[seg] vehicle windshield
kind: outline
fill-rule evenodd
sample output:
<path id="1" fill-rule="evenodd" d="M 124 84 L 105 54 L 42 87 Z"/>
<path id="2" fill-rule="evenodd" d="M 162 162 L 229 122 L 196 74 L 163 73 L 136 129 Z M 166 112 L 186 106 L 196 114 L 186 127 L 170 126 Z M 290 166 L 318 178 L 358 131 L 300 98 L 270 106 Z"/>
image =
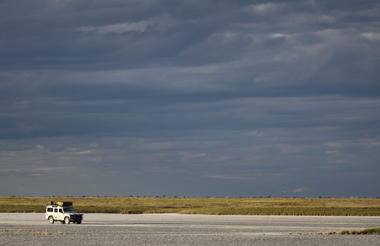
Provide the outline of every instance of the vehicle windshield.
<path id="1" fill-rule="evenodd" d="M 75 212 L 74 208 L 72 207 L 64 207 L 64 212 Z"/>

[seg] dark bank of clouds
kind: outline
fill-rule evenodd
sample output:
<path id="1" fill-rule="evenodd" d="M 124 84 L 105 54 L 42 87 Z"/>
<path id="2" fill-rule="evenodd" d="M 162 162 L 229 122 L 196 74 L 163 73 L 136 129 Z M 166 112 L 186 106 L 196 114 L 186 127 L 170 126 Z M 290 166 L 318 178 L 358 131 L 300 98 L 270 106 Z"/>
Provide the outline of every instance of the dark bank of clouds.
<path id="1" fill-rule="evenodd" d="M 232 195 L 285 195 L 378 196 L 377 186 L 380 134 L 379 130 L 380 86 L 379 79 L 380 5 L 375 1 L 84 1 L 0 1 L 0 149 L 2 194 L 52 194 L 55 190 L 46 187 L 47 182 L 69 179 L 79 194 L 105 194 Z M 60 188 L 56 193 L 75 194 Z"/>

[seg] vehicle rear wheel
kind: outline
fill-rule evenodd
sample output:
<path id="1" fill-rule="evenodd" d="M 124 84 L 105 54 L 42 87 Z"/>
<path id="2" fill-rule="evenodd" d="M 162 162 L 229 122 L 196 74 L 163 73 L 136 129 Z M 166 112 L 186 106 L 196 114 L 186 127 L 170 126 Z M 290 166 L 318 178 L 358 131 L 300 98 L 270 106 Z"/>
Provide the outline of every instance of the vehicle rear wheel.
<path id="1" fill-rule="evenodd" d="M 76 224 L 81 224 L 83 222 L 80 220 L 76 222 L 78 223 Z"/>
<path id="2" fill-rule="evenodd" d="M 48 219 L 51 224 L 54 224 L 54 218 L 51 216 L 50 215 Z"/>
<path id="3" fill-rule="evenodd" d="M 64 224 L 70 224 L 70 220 L 69 217 L 65 217 L 64 220 Z"/>

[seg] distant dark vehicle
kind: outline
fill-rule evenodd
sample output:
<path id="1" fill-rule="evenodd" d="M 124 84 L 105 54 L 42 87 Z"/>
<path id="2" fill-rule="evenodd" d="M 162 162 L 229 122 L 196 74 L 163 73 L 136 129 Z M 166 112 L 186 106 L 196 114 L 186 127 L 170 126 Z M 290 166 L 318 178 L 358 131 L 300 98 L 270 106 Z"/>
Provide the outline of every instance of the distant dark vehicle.
<path id="1" fill-rule="evenodd" d="M 48 221 L 53 225 L 55 221 L 59 221 L 64 224 L 70 224 L 70 222 L 72 222 L 77 224 L 81 224 L 83 219 L 83 214 L 79 213 L 76 213 L 72 205 L 74 203 L 70 202 L 57 202 L 51 201 L 46 207 L 46 214 L 45 216 Z"/>

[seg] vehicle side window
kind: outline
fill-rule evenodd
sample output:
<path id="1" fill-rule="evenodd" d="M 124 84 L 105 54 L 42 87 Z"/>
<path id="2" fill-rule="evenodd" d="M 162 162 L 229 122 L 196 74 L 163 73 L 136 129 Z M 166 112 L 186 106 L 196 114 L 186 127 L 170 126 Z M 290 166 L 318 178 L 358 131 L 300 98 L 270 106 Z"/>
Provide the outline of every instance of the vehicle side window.
<path id="1" fill-rule="evenodd" d="M 56 208 L 54 208 L 54 212 L 58 212 L 58 209 Z"/>
<path id="2" fill-rule="evenodd" d="M 63 213 L 63 209 L 59 209 L 59 212 L 62 213 Z"/>
<path id="3" fill-rule="evenodd" d="M 48 209 L 47 207 L 47 212 L 53 212 L 53 208 L 49 207 Z"/>

